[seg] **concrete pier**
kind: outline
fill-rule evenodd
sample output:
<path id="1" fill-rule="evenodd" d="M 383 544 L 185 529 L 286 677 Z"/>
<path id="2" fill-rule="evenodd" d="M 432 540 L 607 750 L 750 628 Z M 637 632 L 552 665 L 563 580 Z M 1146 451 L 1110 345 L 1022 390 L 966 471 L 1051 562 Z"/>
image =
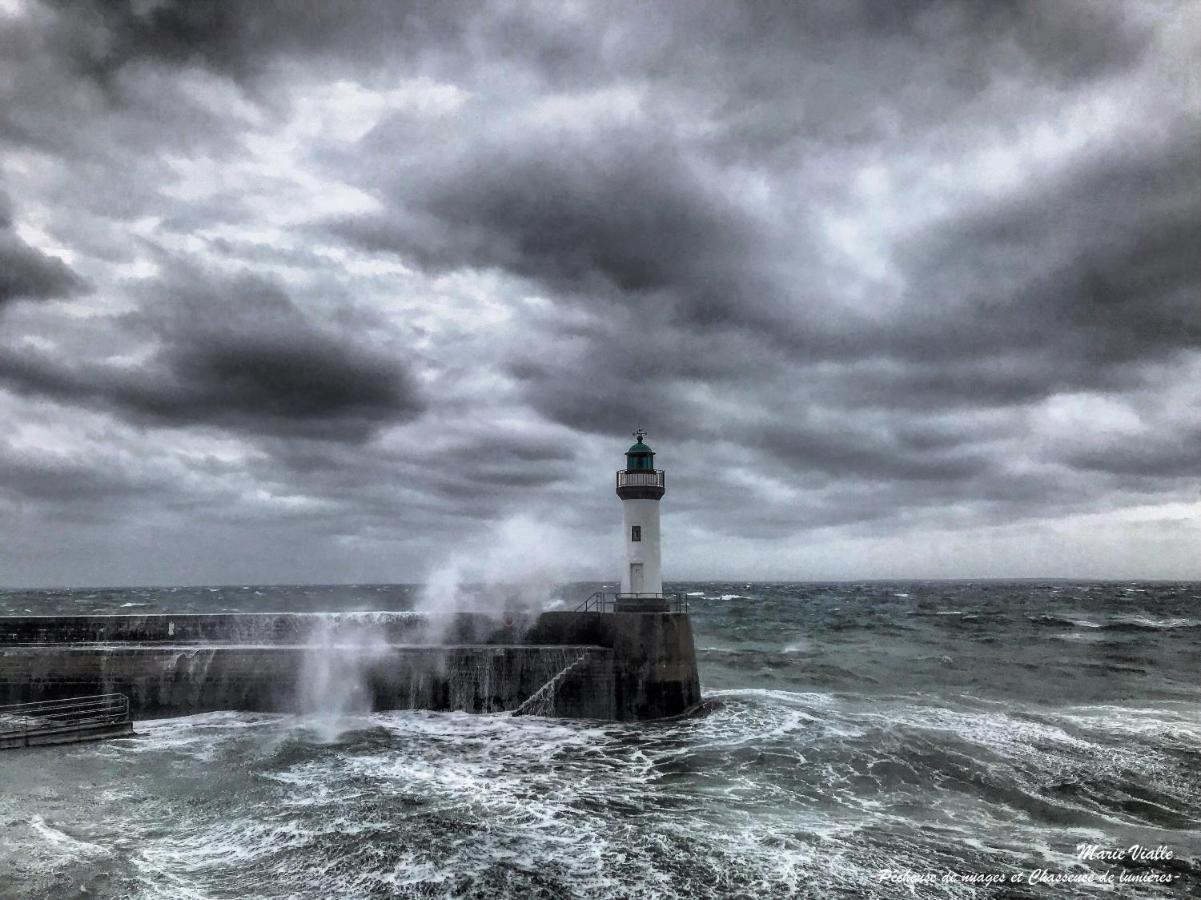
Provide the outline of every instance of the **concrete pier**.
<path id="1" fill-rule="evenodd" d="M 46 617 L 0 617 L 0 704 L 113 692 L 127 694 L 134 716 L 179 715 L 218 710 L 345 712 L 410 708 L 480 712 L 513 711 L 553 681 L 553 690 L 539 695 L 539 713 L 565 717 L 628 720 L 648 719 L 680 714 L 701 701 L 690 621 L 683 613 L 550 613 L 501 623 L 483 614 L 461 614 L 436 620 L 406 612 L 334 614 L 238 614 Z"/>

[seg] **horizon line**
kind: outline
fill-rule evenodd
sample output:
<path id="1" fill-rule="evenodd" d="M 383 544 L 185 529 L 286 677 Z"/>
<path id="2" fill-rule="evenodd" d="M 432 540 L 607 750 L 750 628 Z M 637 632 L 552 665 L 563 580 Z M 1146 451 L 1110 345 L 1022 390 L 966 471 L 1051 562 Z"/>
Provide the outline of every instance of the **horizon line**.
<path id="1" fill-rule="evenodd" d="M 695 585 L 699 584 L 742 585 L 746 586 L 779 584 L 798 585 L 819 585 L 925 583 L 1024 583 L 1039 582 L 1107 584 L 1130 583 L 1173 584 L 1201 584 L 1201 576 L 1180 578 L 1160 577 L 984 576 L 944 576 L 934 577 L 809 578 L 665 579 L 665 584 Z M 0 592 L 43 591 L 109 591 L 171 589 L 227 589 L 246 590 L 254 588 L 321 588 L 422 587 L 430 583 L 425 581 L 404 582 L 398 581 L 350 581 L 344 582 L 242 582 L 219 583 L 98 585 L 94 584 L 0 585 Z M 607 584 L 621 579 L 567 579 L 553 582 L 552 586 Z M 521 581 L 464 581 L 464 586 L 517 585 Z"/>

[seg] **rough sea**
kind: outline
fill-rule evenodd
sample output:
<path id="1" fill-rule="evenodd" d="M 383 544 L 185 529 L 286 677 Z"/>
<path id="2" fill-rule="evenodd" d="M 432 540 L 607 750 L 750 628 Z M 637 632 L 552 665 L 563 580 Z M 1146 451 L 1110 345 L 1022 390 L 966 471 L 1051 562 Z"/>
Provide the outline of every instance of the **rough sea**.
<path id="1" fill-rule="evenodd" d="M 689 592 L 706 707 L 694 717 L 656 723 L 620 724 L 448 713 L 393 712 L 331 722 L 277 715 L 228 713 L 138 722 L 136 737 L 87 745 L 0 753 L 0 896 L 7 898 L 547 898 L 1176 897 L 1201 895 L 1201 584 L 1076 582 L 820 584 L 706 583 L 668 585 Z M 399 609 L 412 606 L 414 587 L 188 588 L 0 592 L 0 614 Z"/>

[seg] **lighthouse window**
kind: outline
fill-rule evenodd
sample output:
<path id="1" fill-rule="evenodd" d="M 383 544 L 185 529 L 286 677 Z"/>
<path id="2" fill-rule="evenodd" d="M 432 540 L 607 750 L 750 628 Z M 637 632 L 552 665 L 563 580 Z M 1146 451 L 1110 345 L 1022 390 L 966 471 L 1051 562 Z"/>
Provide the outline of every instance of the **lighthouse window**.
<path id="1" fill-rule="evenodd" d="M 641 526 L 635 525 L 631 527 L 631 542 L 641 542 Z"/>

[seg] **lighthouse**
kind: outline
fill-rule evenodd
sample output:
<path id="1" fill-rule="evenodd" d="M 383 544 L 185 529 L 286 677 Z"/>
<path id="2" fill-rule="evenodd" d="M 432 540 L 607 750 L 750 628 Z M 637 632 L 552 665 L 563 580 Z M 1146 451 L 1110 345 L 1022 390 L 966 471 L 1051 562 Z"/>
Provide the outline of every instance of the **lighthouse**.
<path id="1" fill-rule="evenodd" d="M 654 451 L 644 443 L 646 432 L 639 428 L 634 434 L 636 441 L 626 452 L 626 467 L 616 472 L 616 492 L 623 504 L 625 564 L 621 580 L 621 593 L 617 602 L 617 611 L 667 611 L 667 602 L 663 595 L 660 548 L 660 501 L 665 492 L 665 472 L 654 467 Z"/>

